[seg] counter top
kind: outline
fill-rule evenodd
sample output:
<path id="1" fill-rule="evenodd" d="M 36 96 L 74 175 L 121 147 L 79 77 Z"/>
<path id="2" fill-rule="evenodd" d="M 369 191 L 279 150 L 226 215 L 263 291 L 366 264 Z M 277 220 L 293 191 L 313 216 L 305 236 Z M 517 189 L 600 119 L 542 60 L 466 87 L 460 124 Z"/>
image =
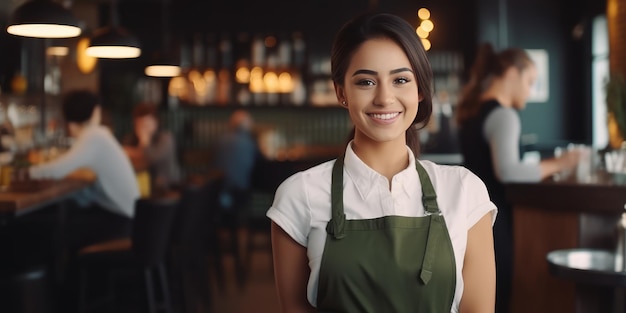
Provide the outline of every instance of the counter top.
<path id="1" fill-rule="evenodd" d="M 0 214 L 8 214 L 18 216 L 52 203 L 64 199 L 81 190 L 93 183 L 89 180 L 69 178 L 65 179 L 52 181 L 38 181 L 28 186 L 22 185 L 18 188 L 12 188 L 10 187 L 5 190 L 0 191 Z"/>
<path id="2" fill-rule="evenodd" d="M 530 207 L 536 207 L 553 210 L 568 211 L 585 213 L 600 213 L 619 214 L 623 212 L 626 201 L 626 183 L 604 171 L 598 171 L 587 180 L 579 180 L 574 177 L 559 180 L 552 177 L 538 183 L 510 183 L 506 185 L 507 195 L 509 202 L 519 205 Z"/>

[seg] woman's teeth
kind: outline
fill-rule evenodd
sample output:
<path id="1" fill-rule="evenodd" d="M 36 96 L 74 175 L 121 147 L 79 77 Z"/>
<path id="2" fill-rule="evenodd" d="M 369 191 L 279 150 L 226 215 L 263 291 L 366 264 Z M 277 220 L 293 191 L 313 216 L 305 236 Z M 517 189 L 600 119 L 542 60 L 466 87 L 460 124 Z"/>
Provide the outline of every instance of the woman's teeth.
<path id="1" fill-rule="evenodd" d="M 399 115 L 399 113 L 397 112 L 395 113 L 377 114 L 368 114 L 372 117 L 377 119 L 386 120 L 391 119 Z"/>

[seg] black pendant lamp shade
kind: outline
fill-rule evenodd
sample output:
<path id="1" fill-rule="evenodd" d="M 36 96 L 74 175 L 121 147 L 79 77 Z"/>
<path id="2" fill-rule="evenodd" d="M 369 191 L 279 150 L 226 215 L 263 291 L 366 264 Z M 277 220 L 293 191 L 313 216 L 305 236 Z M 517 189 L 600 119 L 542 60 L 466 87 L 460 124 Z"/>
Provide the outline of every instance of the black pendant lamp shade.
<path id="1" fill-rule="evenodd" d="M 7 32 L 14 35 L 39 38 L 65 38 L 76 37 L 81 34 L 81 29 L 79 25 L 79 20 L 74 17 L 70 11 L 66 9 L 61 5 L 50 0 L 30 0 L 19 7 L 14 11 L 11 17 L 7 28 Z"/>
<path id="2" fill-rule="evenodd" d="M 125 58 L 136 58 L 141 55 L 141 51 L 138 39 L 125 30 L 125 29 L 118 26 L 111 26 L 96 30 L 91 38 L 90 45 L 86 50 L 86 54 L 93 57 L 118 59 Z"/>

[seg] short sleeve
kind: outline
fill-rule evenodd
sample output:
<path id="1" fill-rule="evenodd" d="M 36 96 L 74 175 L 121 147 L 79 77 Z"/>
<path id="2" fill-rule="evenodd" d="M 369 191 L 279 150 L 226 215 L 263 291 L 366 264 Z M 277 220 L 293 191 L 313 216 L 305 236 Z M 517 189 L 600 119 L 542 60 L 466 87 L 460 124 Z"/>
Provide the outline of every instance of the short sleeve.
<path id="1" fill-rule="evenodd" d="M 304 176 L 301 172 L 295 174 L 283 181 L 276 191 L 273 203 L 266 215 L 286 232 L 289 236 L 301 245 L 307 247 L 307 238 L 311 228 L 311 216 L 309 203 L 305 187 Z"/>
<path id="2" fill-rule="evenodd" d="M 487 213 L 491 212 L 492 221 L 492 225 L 494 224 L 497 214 L 497 208 L 491 200 L 487 189 L 483 181 L 471 171 L 465 169 L 463 170 L 462 179 L 464 192 L 463 192 L 466 204 L 468 209 L 467 214 L 467 219 L 468 229 L 472 227 Z"/>

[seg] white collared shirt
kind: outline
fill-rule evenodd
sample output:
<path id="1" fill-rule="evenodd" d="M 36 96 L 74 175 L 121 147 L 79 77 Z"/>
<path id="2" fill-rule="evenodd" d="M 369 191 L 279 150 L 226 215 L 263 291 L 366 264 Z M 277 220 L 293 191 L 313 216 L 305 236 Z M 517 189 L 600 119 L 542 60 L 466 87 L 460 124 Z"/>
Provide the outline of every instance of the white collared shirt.
<path id="1" fill-rule="evenodd" d="M 60 179 L 79 168 L 86 168 L 94 172 L 96 176 L 96 182 L 82 195 L 91 199 L 81 199 L 85 201 L 93 201 L 112 212 L 133 219 L 135 202 L 140 196 L 135 174 L 131 163 L 121 146 L 106 127 L 99 125 L 93 125 L 87 127 L 79 136 L 67 152 L 50 162 L 34 166 L 29 169 L 30 178 L 39 179 Z"/>
<path id="2" fill-rule="evenodd" d="M 336 161 L 332 160 L 295 174 L 284 181 L 277 189 L 273 204 L 266 214 L 270 218 L 297 242 L 306 248 L 311 272 L 308 283 L 307 294 L 310 303 L 316 307 L 319 271 L 326 238 L 326 226 L 331 216 L 331 187 L 332 167 Z M 406 169 L 393 176 L 390 191 L 388 180 L 361 161 L 356 155 L 349 144 L 346 150 L 344 162 L 344 209 L 347 219 L 368 219 L 391 215 L 415 217 L 424 215 L 421 186 L 415 166 L 416 159 L 408 146 L 409 164 Z M 457 280 L 452 312 L 457 312 L 463 291 L 462 268 L 467 242 L 468 230 L 486 214 L 492 212 L 492 224 L 495 220 L 497 209 L 490 199 L 484 183 L 475 175 L 462 166 L 445 166 L 422 160 L 420 164 L 425 168 L 437 193 L 437 201 L 445 220 L 452 242 L 455 258 Z"/>

